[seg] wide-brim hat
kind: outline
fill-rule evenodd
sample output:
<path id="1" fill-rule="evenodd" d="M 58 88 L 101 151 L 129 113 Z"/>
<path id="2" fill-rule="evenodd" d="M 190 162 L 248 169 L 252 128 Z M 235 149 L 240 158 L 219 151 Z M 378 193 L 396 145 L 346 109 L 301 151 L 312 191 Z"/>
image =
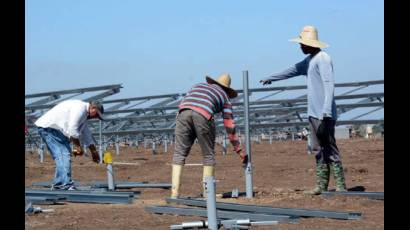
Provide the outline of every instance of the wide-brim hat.
<path id="1" fill-rule="evenodd" d="M 329 47 L 329 45 L 323 42 L 318 39 L 318 33 L 317 29 L 313 26 L 305 26 L 302 30 L 299 37 L 297 38 L 290 39 L 289 41 L 300 43 L 309 46 L 319 48 L 324 48 Z"/>
<path id="2" fill-rule="evenodd" d="M 224 89 L 227 94 L 229 98 L 233 98 L 237 97 L 238 93 L 233 89 L 230 86 L 231 82 L 231 78 L 229 74 L 221 74 L 223 75 L 219 76 L 217 80 L 215 80 L 212 78 L 208 76 L 206 76 L 206 81 L 210 84 L 216 84 L 220 86 Z"/>

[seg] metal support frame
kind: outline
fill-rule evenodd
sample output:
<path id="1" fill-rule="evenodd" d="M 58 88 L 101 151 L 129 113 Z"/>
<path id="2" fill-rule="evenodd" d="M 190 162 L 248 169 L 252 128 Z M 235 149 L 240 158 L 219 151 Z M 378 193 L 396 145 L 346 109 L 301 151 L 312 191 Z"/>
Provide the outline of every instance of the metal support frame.
<path id="1" fill-rule="evenodd" d="M 350 212 L 330 211 L 311 209 L 285 208 L 279 208 L 267 206 L 251 205 L 246 205 L 242 204 L 232 203 L 217 202 L 215 207 L 219 210 L 237 211 L 266 214 L 280 215 L 284 215 L 300 217 L 317 217 L 337 219 L 352 220 L 356 220 L 361 218 L 361 213 L 355 212 Z M 205 201 L 196 199 L 185 198 L 166 198 L 167 203 L 173 203 L 182 205 L 186 205 L 198 207 L 205 207 L 206 205 Z"/>
<path id="2" fill-rule="evenodd" d="M 67 202 L 92 203 L 102 203 L 123 204 L 130 204 L 137 195 L 133 192 L 117 192 L 95 191 L 91 190 L 87 191 L 64 191 L 36 190 L 26 189 L 25 194 L 26 196 L 47 197 L 53 197 L 57 198 L 61 197 L 65 198 Z"/>
<path id="3" fill-rule="evenodd" d="M 350 196 L 355 196 L 366 197 L 371 199 L 384 200 L 384 192 L 356 192 L 352 191 L 344 192 L 333 192 L 325 191 L 327 192 L 322 192 L 322 195 L 326 197 L 337 195 Z"/>
<path id="4" fill-rule="evenodd" d="M 252 175 L 251 146 L 250 139 L 249 118 L 249 105 L 248 84 L 248 71 L 243 71 L 243 75 L 244 103 L 244 117 L 245 117 L 244 121 L 245 121 L 244 125 L 245 133 L 245 149 L 246 153 L 248 156 L 248 162 L 245 169 L 246 189 L 246 198 L 251 199 L 249 198 L 253 198 L 253 186 Z"/>
<path id="5" fill-rule="evenodd" d="M 176 93 L 176 94 L 159 95 L 111 100 L 103 100 L 103 105 L 114 104 L 105 111 L 106 118 L 101 129 L 102 136 L 115 135 L 152 135 L 158 137 L 161 141 L 161 136 L 173 134 L 175 125 L 175 118 L 179 102 L 185 94 Z M 248 101 L 249 127 L 252 134 L 260 134 L 268 131 L 282 130 L 287 127 L 293 127 L 293 133 L 307 124 L 306 106 L 307 102 L 306 95 L 291 99 L 269 99 L 279 93 L 283 94 L 289 91 L 306 90 L 306 85 L 267 87 L 248 89 L 248 94 L 268 93 L 268 96 L 259 96 L 253 101 Z M 384 102 L 380 99 L 384 97 L 384 93 L 375 91 L 368 93 L 359 93 L 355 91 L 377 85 L 383 85 L 385 80 L 353 82 L 335 84 L 335 88 L 346 87 L 357 87 L 340 95 L 336 95 L 338 114 L 345 113 L 353 109 L 369 107 L 376 107 L 376 109 L 351 119 L 338 121 L 337 125 L 350 124 L 373 124 L 383 122 L 383 119 L 362 119 L 367 115 L 384 108 Z M 65 100 L 64 96 L 78 96 L 88 92 L 102 91 L 102 93 L 92 97 L 101 99 L 113 92 L 119 91 L 120 85 L 103 86 L 26 95 L 26 99 L 39 98 L 39 100 L 26 104 L 26 118 L 29 131 L 28 139 L 30 143 L 38 143 L 39 139 L 38 135 L 33 128 L 35 119 L 45 112 L 59 101 Z M 244 110 L 245 90 L 238 90 L 239 96 L 232 101 L 234 107 L 235 121 L 238 130 L 244 130 Z M 94 135 L 99 136 L 97 120 L 90 120 L 90 130 Z M 223 119 L 216 117 L 217 132 L 221 133 Z M 121 109 L 124 105 L 128 105 L 126 109 Z M 40 99 L 41 97 L 49 97 L 46 99 Z M 52 100 L 58 96 L 59 100 Z M 148 106 L 143 105 L 153 102 Z"/>
<path id="6" fill-rule="evenodd" d="M 205 177 L 204 186 L 206 194 L 206 205 L 207 211 L 208 225 L 208 229 L 215 230 L 219 229 L 218 228 L 217 220 L 216 203 L 216 199 L 215 190 L 216 192 L 215 185 L 215 180 L 213 176 L 207 176 L 209 177 Z"/>
<path id="7" fill-rule="evenodd" d="M 218 218 L 223 219 L 249 219 L 252 221 L 277 221 L 280 223 L 298 223 L 298 217 L 293 217 L 282 215 L 278 215 L 260 214 L 245 212 L 229 211 L 225 211 L 217 210 L 217 214 Z M 163 214 L 167 214 L 192 216 L 196 216 L 207 217 L 207 210 L 198 208 L 180 208 L 168 206 L 146 206 L 145 210 L 152 213 Z"/>

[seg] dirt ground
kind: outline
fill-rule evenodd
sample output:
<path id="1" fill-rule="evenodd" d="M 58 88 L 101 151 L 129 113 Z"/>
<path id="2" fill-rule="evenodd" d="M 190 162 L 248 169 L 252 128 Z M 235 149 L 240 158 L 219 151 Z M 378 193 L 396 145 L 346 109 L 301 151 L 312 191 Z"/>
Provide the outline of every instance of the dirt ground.
<path id="1" fill-rule="evenodd" d="M 245 198 L 217 199 L 217 201 L 267 205 L 274 207 L 320 209 L 324 210 L 360 212 L 363 217 L 359 220 L 340 220 L 320 218 L 301 218 L 298 224 L 281 224 L 273 226 L 254 227 L 250 229 L 314 229 L 319 230 L 340 229 L 384 229 L 384 201 L 376 200 L 360 197 L 338 197 L 326 198 L 319 196 L 308 196 L 303 194 L 303 190 L 311 189 L 314 185 L 315 161 L 313 155 L 308 155 L 306 149 L 306 141 L 276 141 L 270 145 L 268 141 L 260 144 L 252 143 L 253 179 L 255 198 L 249 200 Z M 26 215 L 25 220 L 26 229 L 147 229 L 169 229 L 170 225 L 184 222 L 205 219 L 200 217 L 177 216 L 152 214 L 143 210 L 146 205 L 165 205 L 165 198 L 170 195 L 170 190 L 162 189 L 134 189 L 142 191 L 141 196 L 134 200 L 133 204 L 93 204 L 65 203 L 61 205 L 43 205 L 39 207 L 55 209 L 55 213 L 43 213 L 32 215 Z M 354 140 L 338 140 L 338 146 L 340 150 L 345 170 L 346 183 L 349 189 L 361 185 L 368 191 L 384 192 L 384 139 L 356 139 Z M 172 150 L 164 154 L 163 147 L 159 147 L 159 154 L 153 155 L 150 149 L 131 147 L 120 148 L 120 155 L 114 155 L 114 161 L 137 163 L 133 165 L 114 165 L 115 179 L 119 181 L 148 181 L 152 183 L 171 183 L 171 168 Z M 226 155 L 222 155 L 220 146 L 217 146 L 216 187 L 218 193 L 228 192 L 237 187 L 241 192 L 245 192 L 245 178 L 237 155 L 231 152 Z M 37 181 L 51 181 L 54 173 L 54 163 L 47 152 L 44 163 L 40 163 L 37 153 L 26 152 L 25 185 L 32 188 L 31 183 Z M 92 163 L 91 158 L 83 157 L 73 158 L 72 171 L 73 179 L 80 182 L 99 181 L 106 180 L 105 166 Z M 182 177 L 181 196 L 197 197 L 201 192 L 202 166 L 185 166 Z M 194 145 L 186 163 L 201 163 L 202 159 L 198 145 Z M 334 189 L 334 182 L 333 177 L 330 182 L 329 189 Z M 233 148 L 228 145 L 229 151 Z"/>

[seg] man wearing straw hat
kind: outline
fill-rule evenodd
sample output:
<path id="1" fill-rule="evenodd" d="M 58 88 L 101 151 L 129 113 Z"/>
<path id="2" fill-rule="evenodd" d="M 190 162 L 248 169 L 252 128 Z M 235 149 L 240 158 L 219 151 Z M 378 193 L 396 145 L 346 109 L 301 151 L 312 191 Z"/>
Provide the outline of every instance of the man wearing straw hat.
<path id="1" fill-rule="evenodd" d="M 282 80 L 301 75 L 307 75 L 307 85 L 308 93 L 307 97 L 308 107 L 307 111 L 310 128 L 312 135 L 312 146 L 316 159 L 316 186 L 313 190 L 305 192 L 308 194 L 318 195 L 323 191 L 327 191 L 331 169 L 333 171 L 336 187 L 336 191 L 346 191 L 345 181 L 342 163 L 335 139 L 335 128 L 337 116 L 334 95 L 334 77 L 332 61 L 329 55 L 320 49 L 329 46 L 319 40 L 317 29 L 312 26 L 305 26 L 298 38 L 292 39 L 290 41 L 300 43 L 301 49 L 304 54 L 308 55 L 305 59 L 286 70 L 280 73 L 272 75 L 269 77 L 260 81 L 264 85 L 269 84 L 273 81 Z"/>
<path id="2" fill-rule="evenodd" d="M 203 159 L 203 182 L 207 176 L 214 176 L 215 156 L 214 145 L 215 147 L 215 135 L 216 131 L 214 119 L 214 115 L 222 112 L 223 116 L 223 122 L 234 150 L 240 157 L 243 164 L 247 163 L 247 155 L 241 148 L 238 137 L 236 133 L 233 117 L 232 105 L 230 99 L 234 98 L 238 95 L 234 89 L 230 88 L 231 80 L 229 74 L 223 74 L 216 81 L 207 75 L 206 79 L 207 83 L 201 83 L 194 85 L 191 89 L 185 96 L 179 105 L 179 109 L 176 120 L 175 137 L 175 151 L 173 156 L 172 175 L 172 185 L 171 198 L 177 198 L 179 194 L 182 171 L 186 159 L 196 138 L 202 151 Z M 202 193 L 205 197 L 205 192 Z"/>

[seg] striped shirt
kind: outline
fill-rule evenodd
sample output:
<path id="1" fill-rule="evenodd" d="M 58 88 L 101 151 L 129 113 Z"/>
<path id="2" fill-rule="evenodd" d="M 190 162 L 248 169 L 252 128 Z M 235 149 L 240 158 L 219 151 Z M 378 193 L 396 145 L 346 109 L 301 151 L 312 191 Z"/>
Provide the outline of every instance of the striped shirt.
<path id="1" fill-rule="evenodd" d="M 190 109 L 199 113 L 209 120 L 213 118 L 215 114 L 222 112 L 223 114 L 223 122 L 225 127 L 228 134 L 228 137 L 236 152 L 240 151 L 240 146 L 239 139 L 236 133 L 235 125 L 233 117 L 232 105 L 227 94 L 219 85 L 215 84 L 200 83 L 193 86 L 191 90 L 187 93 L 179 105 L 179 110 L 186 109 Z"/>

